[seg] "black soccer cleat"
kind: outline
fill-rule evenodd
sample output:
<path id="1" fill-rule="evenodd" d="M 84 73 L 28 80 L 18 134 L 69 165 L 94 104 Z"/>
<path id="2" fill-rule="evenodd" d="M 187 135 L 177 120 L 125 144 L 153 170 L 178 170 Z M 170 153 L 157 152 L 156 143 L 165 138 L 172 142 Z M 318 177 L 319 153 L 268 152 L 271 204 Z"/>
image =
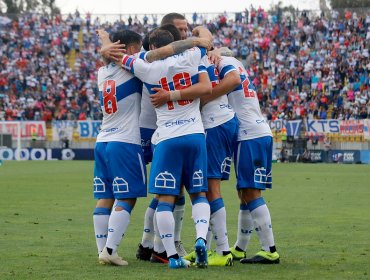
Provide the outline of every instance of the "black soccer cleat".
<path id="1" fill-rule="evenodd" d="M 143 247 L 140 243 L 136 253 L 136 258 L 140 260 L 146 261 L 150 261 L 151 256 L 154 250 L 148 247 Z"/>
<path id="2" fill-rule="evenodd" d="M 152 253 L 150 258 L 150 262 L 155 263 L 162 263 L 167 264 L 168 262 L 166 251 L 165 251 L 161 253 L 156 253 L 158 252 L 153 251 L 153 253 Z"/>
<path id="3" fill-rule="evenodd" d="M 264 251 L 259 251 L 254 257 L 250 258 L 244 258 L 240 260 L 240 263 L 245 264 L 276 264 L 280 263 L 280 258 L 278 253 L 276 252 L 272 253 Z"/>

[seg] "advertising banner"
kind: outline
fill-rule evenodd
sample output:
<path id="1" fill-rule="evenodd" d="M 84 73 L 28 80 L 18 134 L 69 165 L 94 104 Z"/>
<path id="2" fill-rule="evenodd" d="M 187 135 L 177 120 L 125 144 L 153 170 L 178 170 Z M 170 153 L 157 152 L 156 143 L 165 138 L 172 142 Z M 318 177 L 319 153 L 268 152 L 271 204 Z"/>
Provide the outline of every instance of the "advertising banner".
<path id="1" fill-rule="evenodd" d="M 362 135 L 364 132 L 364 124 L 363 120 L 345 120 L 339 122 L 340 128 L 340 134 L 344 136 L 358 135 Z"/>
<path id="2" fill-rule="evenodd" d="M 20 123 L 20 135 L 22 140 L 45 140 L 46 136 L 46 126 L 44 121 L 22 121 L 18 122 L 10 121 L 0 121 L 0 134 L 11 134 L 14 141 L 18 136 L 18 126 Z"/>
<path id="3" fill-rule="evenodd" d="M 307 119 L 305 120 L 306 134 L 310 136 L 321 135 L 327 133 L 339 133 L 340 129 L 339 120 L 332 119 L 324 120 L 313 120 Z"/>
<path id="4" fill-rule="evenodd" d="M 36 161 L 45 160 L 94 160 L 94 149 L 51 149 L 35 148 L 19 149 L 21 150 L 15 149 L 6 148 L 4 149 L 0 149 L 0 160 L 38 160 Z"/>
<path id="5" fill-rule="evenodd" d="M 75 122 L 73 121 L 52 121 L 52 137 L 53 141 L 62 141 L 67 140 L 72 141 L 74 128 L 75 126 Z"/>
<path id="6" fill-rule="evenodd" d="M 82 139 L 96 138 L 99 132 L 101 124 L 101 121 L 97 121 L 90 120 L 86 121 L 78 121 L 77 124 L 79 136 Z"/>
<path id="7" fill-rule="evenodd" d="M 302 125 L 302 120 L 294 120 L 290 121 L 284 120 L 273 120 L 275 121 L 270 121 L 268 122 L 270 127 L 272 131 L 281 132 L 282 128 L 286 128 L 287 136 L 299 136 L 301 131 Z"/>

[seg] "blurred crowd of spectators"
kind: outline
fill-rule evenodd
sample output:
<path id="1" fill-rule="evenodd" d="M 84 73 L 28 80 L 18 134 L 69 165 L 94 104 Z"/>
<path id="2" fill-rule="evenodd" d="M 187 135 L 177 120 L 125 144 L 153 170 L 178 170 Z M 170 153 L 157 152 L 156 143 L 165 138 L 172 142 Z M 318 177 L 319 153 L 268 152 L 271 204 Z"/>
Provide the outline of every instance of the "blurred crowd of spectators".
<path id="1" fill-rule="evenodd" d="M 342 17 L 335 11 L 328 15 L 320 15 L 313 17 L 302 11 L 297 17 L 278 10 L 271 15 L 262 9 L 249 9 L 230 17 L 225 13 L 211 20 L 204 19 L 202 15 L 193 14 L 190 26 L 205 24 L 213 34 L 215 47 L 228 46 L 245 64 L 256 87 L 262 110 L 267 119 L 298 119 L 307 117 L 321 119 L 331 118 L 340 119 L 359 119 L 370 118 L 370 60 L 369 56 L 370 36 L 370 14 L 359 16 L 348 11 Z M 157 25 L 157 16 L 129 17 L 126 21 L 118 20 L 113 23 L 102 23 L 98 17 L 92 18 L 90 14 L 82 16 L 77 12 L 64 19 L 60 16 L 53 17 L 36 15 L 23 15 L 0 28 L 0 120 L 72 120 L 101 119 L 96 78 L 97 70 L 102 64 L 98 51 L 99 43 L 95 33 L 96 28 L 104 28 L 110 32 L 126 27 L 143 35 Z M 76 55 L 73 67 L 68 64 L 68 59 L 73 51 Z"/>

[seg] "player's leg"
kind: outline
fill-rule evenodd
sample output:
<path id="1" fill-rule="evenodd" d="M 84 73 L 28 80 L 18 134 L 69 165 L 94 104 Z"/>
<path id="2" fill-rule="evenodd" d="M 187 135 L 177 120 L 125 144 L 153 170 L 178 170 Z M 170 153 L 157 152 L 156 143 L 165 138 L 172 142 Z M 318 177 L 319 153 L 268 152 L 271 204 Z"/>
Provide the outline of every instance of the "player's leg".
<path id="1" fill-rule="evenodd" d="M 106 154 L 107 161 L 113 179 L 112 186 L 113 193 L 117 201 L 109 219 L 109 227 L 106 247 L 99 258 L 103 262 L 118 265 L 127 265 L 127 262 L 121 259 L 117 254 L 117 250 L 130 222 L 131 212 L 136 202 L 136 198 L 146 196 L 146 187 L 145 183 L 146 177 L 141 147 L 138 145 L 116 142 L 111 142 L 107 145 Z"/>
<path id="2" fill-rule="evenodd" d="M 173 212 L 176 196 L 178 196 L 180 192 L 180 188 L 183 165 L 183 157 L 180 138 L 179 136 L 178 138 L 170 139 L 160 142 L 156 147 L 154 151 L 150 174 L 149 185 L 149 192 L 153 193 L 158 195 L 158 203 L 155 215 L 156 217 L 156 223 L 161 240 L 166 251 L 169 262 L 169 268 L 176 268 L 187 267 L 187 263 L 177 253 L 174 241 L 175 224 Z"/>
<path id="3" fill-rule="evenodd" d="M 154 233 L 154 215 L 158 202 L 158 197 L 154 197 L 150 203 L 145 213 L 144 218 L 144 227 L 143 231 L 142 240 L 138 247 L 136 254 L 137 259 L 146 261 L 150 260 L 151 256 L 153 252 L 155 234 Z M 144 160 L 146 165 L 150 163 L 152 160 L 153 153 L 152 152 L 151 138 L 155 130 L 154 129 L 144 128 L 140 127 L 141 141 L 141 145 L 143 152 Z"/>
<path id="4" fill-rule="evenodd" d="M 183 221 L 185 210 L 185 203 L 184 186 L 181 187 L 180 195 L 177 197 L 173 213 L 175 222 L 175 235 L 174 239 L 175 241 L 175 245 L 177 252 L 180 256 L 184 256 L 188 254 L 187 253 L 181 241 L 181 236 Z"/>
<path id="5" fill-rule="evenodd" d="M 154 244 L 153 251 L 150 258 L 150 262 L 155 263 L 163 263 L 167 264 L 168 263 L 167 254 L 164 246 L 160 237 L 159 231 L 158 228 L 156 213 L 155 212 L 153 220 L 154 230 Z"/>
<path id="6" fill-rule="evenodd" d="M 108 224 L 112 207 L 114 202 L 114 196 L 110 187 L 111 183 L 109 180 L 108 171 L 104 159 L 106 143 L 97 143 L 95 147 L 94 154 L 95 159 L 94 168 L 94 198 L 98 200 L 95 208 L 93 214 L 93 219 L 94 229 L 98 253 L 99 254 L 102 252 L 106 244 L 107 237 L 108 233 Z"/>
<path id="7" fill-rule="evenodd" d="M 212 232 L 216 242 L 216 254 L 212 254 L 209 259 L 209 265 L 228 266 L 233 264 L 233 259 L 229 247 L 226 219 L 226 212 L 221 193 L 221 180 L 228 180 L 229 178 L 232 154 L 236 139 L 238 126 L 235 117 L 227 122 L 216 127 L 207 130 L 207 136 L 206 140 L 207 146 L 208 168 L 207 172 L 208 180 L 208 187 L 207 198 L 210 204 L 211 214 L 210 223 Z"/>
<path id="8" fill-rule="evenodd" d="M 154 214 L 156 210 L 158 203 L 158 198 L 156 197 L 154 198 L 153 198 L 146 211 L 144 217 L 144 229 L 141 244 L 140 242 L 139 247 L 136 254 L 136 257 L 141 260 L 150 260 L 151 255 L 153 251 L 155 234 L 154 229 Z"/>
<path id="9" fill-rule="evenodd" d="M 204 134 L 194 134 L 192 135 L 187 135 L 184 139 L 183 151 L 186 156 L 184 166 L 184 183 L 191 198 L 192 204 L 192 216 L 195 224 L 196 234 L 196 241 L 195 245 L 196 259 L 197 266 L 202 268 L 208 266 L 208 258 L 206 244 L 206 238 L 208 231 L 210 215 L 210 207 L 205 193 L 208 189 L 207 180 L 207 161 L 206 146 Z"/>
<path id="10" fill-rule="evenodd" d="M 237 187 L 240 193 L 241 204 L 245 212 L 242 218 L 249 222 L 249 228 L 251 220 L 261 243 L 262 249 L 257 255 L 250 259 L 242 259 L 241 263 L 279 263 L 279 256 L 276 250 L 272 228 L 270 212 L 262 196 L 261 190 L 272 187 L 271 175 L 272 159 L 272 137 L 260 137 L 262 138 L 253 139 L 240 142 L 238 147 L 239 153 L 239 157 L 237 161 Z M 246 228 L 245 231 L 250 229 Z M 242 153 L 243 157 L 240 156 Z"/>

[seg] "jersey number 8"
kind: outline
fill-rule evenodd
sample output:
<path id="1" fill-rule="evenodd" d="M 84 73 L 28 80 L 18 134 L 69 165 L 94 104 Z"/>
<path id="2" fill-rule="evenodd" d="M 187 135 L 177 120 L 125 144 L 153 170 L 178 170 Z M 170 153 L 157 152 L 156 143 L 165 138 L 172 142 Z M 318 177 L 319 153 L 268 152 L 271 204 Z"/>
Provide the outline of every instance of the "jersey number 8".
<path id="1" fill-rule="evenodd" d="M 103 97 L 104 109 L 107 114 L 112 114 L 116 112 L 117 110 L 116 88 L 116 82 L 113 80 L 107 80 L 104 82 L 103 89 Z"/>

